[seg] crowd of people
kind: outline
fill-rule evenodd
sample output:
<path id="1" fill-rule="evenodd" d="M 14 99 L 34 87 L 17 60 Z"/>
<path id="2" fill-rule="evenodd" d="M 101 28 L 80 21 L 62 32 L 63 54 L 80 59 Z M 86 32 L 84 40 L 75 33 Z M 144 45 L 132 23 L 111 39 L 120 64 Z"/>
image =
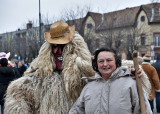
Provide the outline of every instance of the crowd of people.
<path id="1" fill-rule="evenodd" d="M 112 48 L 108 47 L 101 48 L 95 51 L 93 58 L 89 51 L 87 45 L 84 40 L 82 36 L 75 30 L 75 26 L 70 26 L 63 21 L 57 21 L 50 26 L 50 32 L 44 32 L 45 43 L 41 47 L 38 55 L 31 63 L 29 67 L 24 64 L 24 61 L 14 62 L 8 62 L 9 54 L 3 53 L 0 59 L 0 78 L 2 77 L 2 80 L 0 79 L 0 83 L 2 87 L 4 81 L 4 92 L 0 95 L 2 95 L 1 104 L 2 114 L 4 109 L 5 114 L 77 114 L 88 114 L 93 113 L 100 114 L 98 113 L 109 114 L 140 114 L 140 107 L 139 98 L 136 85 L 136 80 L 132 77 L 137 73 L 142 82 L 143 88 L 144 86 L 143 92 L 145 105 L 147 114 L 152 114 L 153 109 L 152 102 L 156 94 L 156 102 L 157 112 L 159 111 L 159 105 L 160 101 L 158 96 L 160 91 L 160 83 L 156 69 L 160 68 L 158 64 L 153 64 L 153 70 L 155 66 L 154 76 L 147 73 L 148 69 L 146 71 L 144 66 L 146 62 L 151 62 L 146 60 L 145 62 L 146 56 L 142 58 L 141 63 L 142 68 L 137 71 L 133 68 L 130 69 L 129 66 L 134 67 L 133 60 L 131 64 L 126 60 L 124 65 L 128 67 L 123 67 L 125 61 L 122 61 L 118 52 Z M 4 68 L 9 69 L 10 73 L 4 75 Z M 156 83 L 156 87 L 151 87 L 155 84 Z M 15 72 L 17 72 L 17 76 L 15 76 Z M 151 88 L 151 93 L 148 92 Z M 4 78 L 6 78 L 6 82 L 5 83 Z M 147 90 L 148 94 L 145 94 Z M 154 92 L 156 88 L 156 92 Z"/>
<path id="2" fill-rule="evenodd" d="M 13 64 L 10 60 L 9 62 L 10 53 L 0 52 L 0 88 L 1 86 L 0 93 L 0 100 L 1 110 L 1 114 L 5 113 L 3 112 L 4 110 L 4 99 L 6 91 L 10 82 L 19 78 L 22 77 L 23 74 L 27 68 L 24 64 L 24 62 L 22 61 L 14 61 Z"/>

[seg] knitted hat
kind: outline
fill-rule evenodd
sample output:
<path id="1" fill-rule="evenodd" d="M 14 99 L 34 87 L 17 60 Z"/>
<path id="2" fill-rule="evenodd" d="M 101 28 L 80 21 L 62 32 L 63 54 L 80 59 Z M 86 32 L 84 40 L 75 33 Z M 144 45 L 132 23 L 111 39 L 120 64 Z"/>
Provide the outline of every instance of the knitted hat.
<path id="1" fill-rule="evenodd" d="M 151 60 L 151 56 L 149 54 L 145 54 L 143 57 L 143 60 Z"/>

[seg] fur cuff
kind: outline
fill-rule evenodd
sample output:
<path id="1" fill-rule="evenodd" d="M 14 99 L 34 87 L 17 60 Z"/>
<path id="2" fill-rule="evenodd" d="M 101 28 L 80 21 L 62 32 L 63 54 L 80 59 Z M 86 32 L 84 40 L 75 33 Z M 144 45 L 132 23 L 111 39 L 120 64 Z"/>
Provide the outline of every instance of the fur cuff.
<path id="1" fill-rule="evenodd" d="M 160 90 L 155 90 L 156 92 L 160 92 Z"/>

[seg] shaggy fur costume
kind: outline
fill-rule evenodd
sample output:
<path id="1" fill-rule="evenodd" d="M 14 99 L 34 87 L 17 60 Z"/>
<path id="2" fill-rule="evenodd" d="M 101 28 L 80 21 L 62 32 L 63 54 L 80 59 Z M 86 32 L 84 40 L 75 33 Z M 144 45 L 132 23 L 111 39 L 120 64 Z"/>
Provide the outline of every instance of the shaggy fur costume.
<path id="1" fill-rule="evenodd" d="M 23 77 L 16 80 L 11 83 L 8 88 L 6 96 L 5 109 L 5 114 L 67 114 L 70 108 L 77 98 L 78 98 L 81 91 L 85 84 L 85 83 L 81 78 L 81 77 L 86 76 L 93 76 L 94 72 L 91 65 L 91 55 L 86 44 L 81 36 L 76 32 L 75 33 L 74 38 L 72 42 L 66 44 L 63 50 L 63 69 L 62 73 L 59 74 L 58 72 L 54 71 L 56 67 L 54 57 L 51 50 L 52 50 L 51 44 L 47 42 L 44 43 L 41 48 L 38 57 L 34 59 L 30 66 L 25 73 Z"/>

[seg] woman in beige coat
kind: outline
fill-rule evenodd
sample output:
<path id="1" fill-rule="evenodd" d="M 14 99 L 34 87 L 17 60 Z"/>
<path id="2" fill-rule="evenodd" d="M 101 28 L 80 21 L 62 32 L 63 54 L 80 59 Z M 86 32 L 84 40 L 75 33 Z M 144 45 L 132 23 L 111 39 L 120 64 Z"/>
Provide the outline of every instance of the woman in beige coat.
<path id="1" fill-rule="evenodd" d="M 119 57 L 116 52 L 112 49 L 108 48 L 102 48 L 98 50 L 96 50 L 92 64 L 93 68 L 96 72 L 95 77 L 91 79 L 92 78 L 88 78 L 88 84 L 84 87 L 80 96 L 71 109 L 69 113 L 70 114 L 140 114 L 140 108 L 138 95 L 136 85 L 136 81 L 132 79 L 130 75 L 131 75 L 130 71 L 127 69 L 123 69 L 119 66 L 121 66 L 121 61 Z M 147 114 L 152 114 L 149 103 L 145 94 L 144 95 L 145 101 L 145 105 Z"/>

